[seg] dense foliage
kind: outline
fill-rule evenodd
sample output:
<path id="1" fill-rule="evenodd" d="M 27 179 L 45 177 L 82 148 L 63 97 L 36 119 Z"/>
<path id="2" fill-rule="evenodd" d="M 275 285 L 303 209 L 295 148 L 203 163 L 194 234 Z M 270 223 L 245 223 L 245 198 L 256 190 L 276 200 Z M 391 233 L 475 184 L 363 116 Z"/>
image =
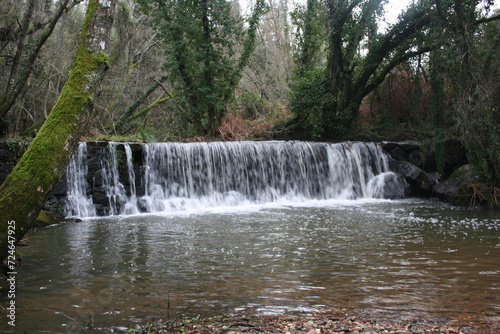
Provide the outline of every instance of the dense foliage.
<path id="1" fill-rule="evenodd" d="M 328 27 L 328 34 L 324 42 L 326 46 L 326 60 L 318 66 L 323 69 L 323 79 L 317 79 L 309 84 L 299 84 L 295 89 L 294 98 L 291 102 L 291 107 L 298 115 L 302 115 L 301 110 L 307 105 L 307 95 L 312 83 L 315 90 L 323 90 L 323 94 L 330 94 L 327 105 L 322 106 L 319 115 L 307 114 L 315 119 L 314 135 L 324 138 L 339 137 L 346 134 L 351 128 L 364 98 L 381 85 L 387 75 L 399 65 L 430 50 L 429 46 L 424 37 L 425 29 L 432 21 L 430 12 L 424 0 L 409 7 L 400 17 L 399 21 L 384 32 L 379 29 L 385 0 L 357 1 L 328 0 L 323 2 L 323 10 L 327 11 L 326 22 L 321 23 Z M 314 39 L 316 27 L 304 23 L 303 43 L 298 57 L 300 61 L 299 83 L 305 78 L 304 71 L 316 71 L 313 64 L 306 63 L 314 59 L 313 53 L 317 53 L 317 47 L 309 46 L 319 44 Z M 306 23 L 312 15 L 311 10 L 318 10 L 317 6 L 308 6 L 303 19 Z M 300 118 L 299 122 L 307 127 L 308 119 Z"/>
<path id="2" fill-rule="evenodd" d="M 384 21 L 389 2 L 385 0 L 308 0 L 297 6 L 290 0 L 257 0 L 246 2 L 219 0 L 124 0 L 119 2 L 112 31 L 110 68 L 99 95 L 94 102 L 94 112 L 88 136 L 98 138 L 116 134 L 148 140 L 169 140 L 197 136 L 220 136 L 225 139 L 288 138 L 323 140 L 353 138 L 353 134 L 361 132 L 402 139 L 410 135 L 429 141 L 435 153 L 437 169 L 443 172 L 447 140 L 459 140 L 466 149 L 470 160 L 493 182 L 500 182 L 499 73 L 499 15 L 492 10 L 493 0 L 415 0 L 391 24 Z M 67 78 L 85 8 L 81 0 L 36 1 L 32 0 L 14 1 L 6 0 L 0 11 L 0 116 L 4 134 L 35 135 L 55 103 Z M 259 131 L 250 130 L 251 126 L 259 127 Z"/>
<path id="3" fill-rule="evenodd" d="M 231 97 L 241 77 L 241 72 L 246 65 L 249 56 L 254 48 L 256 26 L 264 9 L 263 1 L 258 1 L 249 23 L 248 36 L 244 41 L 244 29 L 241 14 L 237 12 L 237 7 L 233 8 L 232 3 L 225 0 L 167 1 L 160 1 L 140 0 L 144 11 L 152 15 L 154 25 L 158 30 L 165 48 L 166 61 L 164 67 L 173 83 L 175 89 L 180 93 L 179 97 L 180 103 L 184 105 L 185 115 L 189 125 L 193 127 L 194 134 L 215 133 L 226 110 L 226 103 Z M 236 57 L 238 50 L 242 55 Z"/>
<path id="4" fill-rule="evenodd" d="M 433 124 L 437 145 L 447 134 L 459 138 L 465 146 L 469 160 L 496 184 L 500 183 L 500 113 L 498 109 L 500 84 L 498 78 L 500 73 L 499 44 L 497 37 L 500 31 L 499 22 L 482 22 L 484 18 L 481 8 L 476 2 L 464 1 L 442 1 L 437 8 L 438 26 L 433 34 L 434 38 L 442 42 L 431 54 L 431 68 L 436 67 L 431 73 L 432 88 L 435 96 Z M 494 1 L 483 1 L 486 7 L 492 5 Z"/>

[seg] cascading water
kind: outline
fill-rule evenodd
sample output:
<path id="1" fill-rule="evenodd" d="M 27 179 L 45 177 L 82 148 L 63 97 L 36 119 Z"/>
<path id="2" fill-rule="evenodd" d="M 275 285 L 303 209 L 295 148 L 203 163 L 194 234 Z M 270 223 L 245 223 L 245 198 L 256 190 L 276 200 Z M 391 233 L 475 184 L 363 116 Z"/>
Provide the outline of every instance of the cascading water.
<path id="1" fill-rule="evenodd" d="M 96 213 L 92 198 L 88 196 L 88 187 L 86 177 L 88 172 L 87 157 L 87 147 L 86 143 L 80 143 L 76 154 L 71 159 L 67 169 L 66 177 L 68 186 L 66 199 L 65 212 L 65 216 L 88 217 L 94 216 Z"/>
<path id="2" fill-rule="evenodd" d="M 406 184 L 403 179 L 390 171 L 388 158 L 375 143 L 342 143 L 338 144 L 270 141 L 266 142 L 157 143 L 143 144 L 111 143 L 101 147 L 93 159 L 100 159 L 99 166 L 93 175 L 89 175 L 87 164 L 87 143 L 82 143 L 67 170 L 68 195 L 66 203 L 66 212 L 69 216 L 88 217 L 95 215 L 135 214 L 142 212 L 170 212 L 222 206 L 234 206 L 275 202 L 295 202 L 316 199 L 397 198 L 404 197 Z M 134 154 L 131 144 L 138 153 Z"/>
<path id="3" fill-rule="evenodd" d="M 101 160 L 101 167 L 103 184 L 107 198 L 108 196 L 109 202 L 108 215 L 115 215 L 119 214 L 121 210 L 120 205 L 125 202 L 127 202 L 128 197 L 127 196 L 124 185 L 120 182 L 119 177 L 117 151 L 117 144 L 112 144 L 107 147 L 109 147 L 108 158 L 104 160 Z"/>
<path id="4" fill-rule="evenodd" d="M 127 199 L 123 212 L 123 214 L 135 214 L 139 213 L 137 206 L 137 194 L 135 180 L 135 171 L 134 171 L 132 151 L 131 150 L 130 145 L 126 144 L 128 145 L 124 145 L 125 152 L 126 156 L 126 161 L 128 173 L 128 179 L 130 187 L 130 195 Z"/>

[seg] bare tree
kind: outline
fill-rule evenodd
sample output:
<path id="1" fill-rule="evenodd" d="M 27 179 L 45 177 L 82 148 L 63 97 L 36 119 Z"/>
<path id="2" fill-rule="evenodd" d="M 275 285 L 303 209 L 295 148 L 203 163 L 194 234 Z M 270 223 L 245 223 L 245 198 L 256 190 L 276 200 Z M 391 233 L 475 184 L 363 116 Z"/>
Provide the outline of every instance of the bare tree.
<path id="1" fill-rule="evenodd" d="M 0 98 L 0 132 L 5 132 L 6 128 L 6 117 L 25 87 L 33 71 L 33 66 L 42 48 L 54 30 L 61 16 L 77 4 L 83 0 L 61 0 L 56 4 L 52 16 L 46 18 L 38 13 L 44 13 L 45 9 L 50 10 L 50 8 L 40 8 L 42 2 L 33 0 L 28 0 L 22 17 L 15 19 L 16 23 L 8 23 L 0 37 L 0 42 L 2 42 L 2 51 L 6 53 L 3 57 L 8 59 L 7 66 L 4 70 L 9 71 L 0 90 L 2 94 Z M 43 2 L 46 6 L 52 6 L 52 2 Z"/>
<path id="2" fill-rule="evenodd" d="M 289 90 L 288 86 L 290 73 L 292 73 L 293 61 L 291 51 L 291 43 L 289 15 L 290 6 L 288 0 L 268 0 L 269 9 L 267 13 L 263 16 L 258 31 L 258 37 L 255 51 L 247 68 L 244 69 L 244 74 L 239 87 L 242 92 L 255 94 L 259 97 L 271 102 L 282 102 L 287 99 Z"/>

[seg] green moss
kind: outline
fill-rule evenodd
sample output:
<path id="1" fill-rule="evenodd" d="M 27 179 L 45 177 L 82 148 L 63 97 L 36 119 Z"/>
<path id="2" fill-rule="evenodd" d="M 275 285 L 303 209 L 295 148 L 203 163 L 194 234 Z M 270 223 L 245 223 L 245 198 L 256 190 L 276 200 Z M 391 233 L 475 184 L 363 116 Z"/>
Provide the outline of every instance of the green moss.
<path id="1" fill-rule="evenodd" d="M 51 225 L 58 224 L 64 221 L 64 217 L 60 216 L 44 210 L 41 210 L 34 222 L 33 227 L 45 227 Z"/>
<path id="2" fill-rule="evenodd" d="M 159 104 L 169 101 L 172 98 L 169 96 L 162 98 L 155 101 L 147 107 L 143 109 L 134 115 L 126 119 L 126 122 L 129 122 L 137 118 L 143 117 L 148 114 L 150 110 L 155 107 Z"/>
<path id="3" fill-rule="evenodd" d="M 102 53 L 93 53 L 89 48 L 90 42 L 89 29 L 99 5 L 98 0 L 90 0 L 81 37 L 81 44 L 77 50 L 69 76 L 60 96 L 41 129 L 12 172 L 0 188 L 0 231 L 7 231 L 8 221 L 15 221 L 16 233 L 16 239 L 19 240 L 31 226 L 44 202 L 46 197 L 67 165 L 80 137 L 79 128 L 82 118 L 86 118 L 86 111 L 91 105 L 92 89 L 97 79 L 106 66 L 107 56 Z M 6 256 L 7 238 L 2 237 L 0 241 L 0 261 Z"/>

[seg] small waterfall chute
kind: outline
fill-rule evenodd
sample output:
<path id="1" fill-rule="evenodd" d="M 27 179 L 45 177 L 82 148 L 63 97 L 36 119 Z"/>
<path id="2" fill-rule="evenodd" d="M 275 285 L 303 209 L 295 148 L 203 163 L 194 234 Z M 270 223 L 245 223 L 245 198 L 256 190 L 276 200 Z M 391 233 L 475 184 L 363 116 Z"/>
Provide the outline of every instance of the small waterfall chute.
<path id="1" fill-rule="evenodd" d="M 404 196 L 405 188 L 404 180 L 390 171 L 388 158 L 376 143 L 349 142 L 336 144 L 322 143 L 273 141 L 265 142 L 249 142 L 164 143 L 133 144 L 123 143 L 110 143 L 101 148 L 101 160 L 98 173 L 100 177 L 86 175 L 88 168 L 82 167 L 87 161 L 86 143 L 81 143 L 78 151 L 67 170 L 68 191 L 67 214 L 82 217 L 97 215 L 137 214 L 143 212 L 173 212 L 221 206 L 233 206 L 279 202 L 292 202 L 312 200 L 372 198 L 400 198 Z M 138 154 L 134 154 L 131 145 L 136 145 Z M 91 209 L 93 202 L 99 209 Z M 88 210 L 74 207 L 86 206 Z"/>
<path id="2" fill-rule="evenodd" d="M 76 154 L 72 158 L 67 168 L 66 179 L 67 185 L 67 195 L 65 199 L 65 216 L 86 217 L 91 217 L 96 215 L 96 211 L 91 196 L 89 196 L 89 189 L 87 179 L 88 170 L 87 157 L 87 144 L 83 142 L 79 144 Z"/>

